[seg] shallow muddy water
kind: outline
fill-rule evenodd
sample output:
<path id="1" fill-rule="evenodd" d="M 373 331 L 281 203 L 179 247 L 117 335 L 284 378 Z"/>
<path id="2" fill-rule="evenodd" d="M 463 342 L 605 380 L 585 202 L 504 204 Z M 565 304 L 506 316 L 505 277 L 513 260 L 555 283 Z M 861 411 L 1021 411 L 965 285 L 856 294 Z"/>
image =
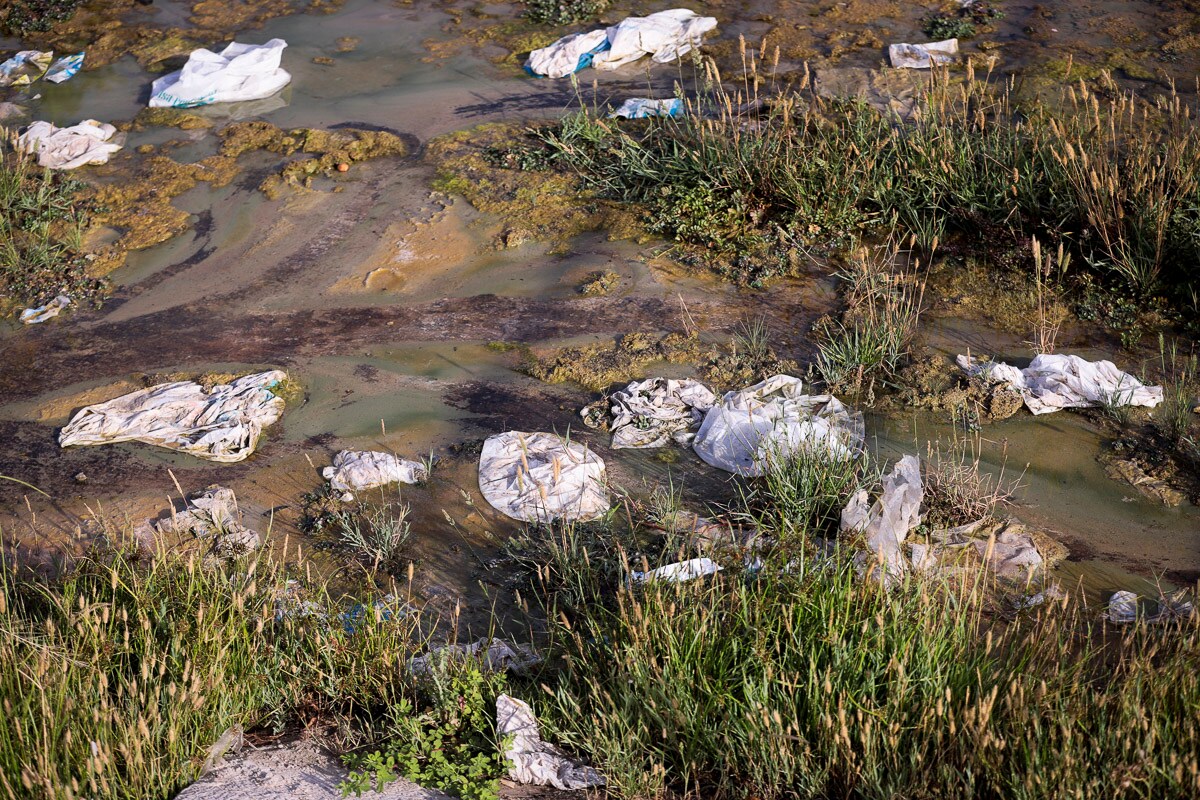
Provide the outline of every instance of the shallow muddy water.
<path id="1" fill-rule="evenodd" d="M 780 281 L 764 292 L 744 291 L 675 270 L 655 258 L 662 244 L 640 245 L 585 233 L 560 254 L 539 243 L 498 250 L 499 221 L 429 190 L 434 171 L 417 155 L 356 164 L 348 174 L 271 202 L 254 188 L 278 158 L 246 156 L 247 172 L 224 189 L 202 184 L 173 201 L 194 216 L 192 231 L 138 254 L 112 276 L 116 293 L 100 310 L 79 309 L 38 328 L 0 327 L 0 472 L 35 485 L 50 498 L 0 480 L 0 524 L 25 547 L 57 547 L 89 531 L 90 514 L 142 521 L 166 510 L 168 496 L 219 482 L 234 488 L 253 528 L 269 529 L 274 547 L 311 553 L 317 568 L 352 584 L 359 577 L 298 529 L 302 495 L 320 486 L 319 471 L 339 449 L 387 449 L 412 459 L 433 453 L 443 459 L 430 484 L 402 492 L 413 509 L 417 592 L 427 599 L 487 606 L 489 594 L 475 583 L 516 525 L 487 507 L 478 494 L 472 456 L 454 454 L 452 446 L 507 429 L 571 431 L 605 457 L 614 483 L 636 495 L 668 482 L 683 487 L 691 505 L 729 500 L 736 487 L 685 451 L 671 464 L 652 453 L 609 450 L 603 438 L 579 427 L 577 409 L 595 396 L 576 387 L 544 385 L 516 371 L 519 355 L 486 346 L 490 341 L 520 342 L 541 348 L 694 325 L 716 337 L 744 320 L 766 315 L 780 352 L 805 364 L 812 353 L 806 332 L 836 299 L 825 277 Z M 215 120 L 259 117 L 281 126 L 376 126 L 414 137 L 417 142 L 484 122 L 559 115 L 575 101 L 569 82 L 536 81 L 468 46 L 449 59 L 431 59 L 424 42 L 449 39 L 446 11 L 421 3 L 404 6 L 354 0 L 331 16 L 278 19 L 238 39 L 259 42 L 278 35 L 290 42 L 284 61 L 294 81 L 277 102 L 201 111 Z M 1062 575 L 1085 579 L 1093 590 L 1140 587 L 1156 574 L 1181 583 L 1200 577 L 1200 516 L 1194 506 L 1166 510 L 1107 478 L 1096 460 L 1101 435 L 1078 415 L 1022 416 L 983 429 L 980 455 L 985 466 L 1021 479 L 1019 517 L 1058 533 L 1076 560 Z M 59 450 L 55 435 L 72 411 L 140 387 L 141 374 L 221 372 L 283 367 L 304 386 L 305 402 L 289 409 L 246 463 L 219 466 L 139 445 Z M 66 125 L 88 116 L 109 120 L 131 119 L 145 100 L 152 75 L 128 59 L 43 90 L 36 115 Z M 927 439 L 948 439 L 953 430 L 917 414 L 869 421 L 869 436 L 881 453 L 924 452 Z M 670 90 L 679 68 L 640 66 L 596 77 L 604 97 Z M 188 141 L 173 157 L 195 159 L 216 151 L 213 132 L 130 131 L 126 150 L 175 138 Z M 588 273 L 608 269 L 622 275 L 619 287 L 607 297 L 583 298 L 576 289 Z M 986 348 L 988 332 L 948 329 L 941 344 Z M 746 13 L 740 25 L 751 32 L 767 27 Z M 358 38 L 351 52 L 338 52 L 338 38 Z"/>

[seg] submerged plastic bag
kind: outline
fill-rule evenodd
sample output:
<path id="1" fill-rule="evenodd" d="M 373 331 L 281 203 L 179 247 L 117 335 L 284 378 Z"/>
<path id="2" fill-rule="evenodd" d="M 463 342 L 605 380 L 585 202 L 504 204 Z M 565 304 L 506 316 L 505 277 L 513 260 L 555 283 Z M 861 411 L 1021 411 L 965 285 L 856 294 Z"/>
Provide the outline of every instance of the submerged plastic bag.
<path id="1" fill-rule="evenodd" d="M 137 441 L 185 453 L 211 461 L 230 463 L 243 460 L 253 452 L 263 429 L 279 419 L 284 409 L 284 401 L 269 390 L 287 377 L 278 370 L 244 376 L 228 384 L 215 386 L 208 390 L 193 381 L 165 383 L 81 409 L 60 432 L 59 442 L 62 447 L 95 445 L 131 441 Z"/>
<path id="2" fill-rule="evenodd" d="M 183 68 L 154 81 L 149 106 L 187 108 L 218 103 L 252 100 L 268 97 L 279 91 L 291 81 L 291 75 L 280 67 L 283 49 L 288 45 L 284 40 L 275 38 L 262 45 L 232 43 L 218 54 L 206 49 L 198 49 L 192 52 Z"/>
<path id="3" fill-rule="evenodd" d="M 352 492 L 398 483 L 414 484 L 426 479 L 429 474 L 422 463 L 401 459 L 389 453 L 370 451 L 341 451 L 334 457 L 333 464 L 322 471 L 322 476 L 329 481 L 332 489 L 343 492 L 342 500 L 348 502 L 354 498 Z"/>
<path id="4" fill-rule="evenodd" d="M 527 703 L 502 693 L 496 700 L 497 724 L 497 739 L 509 742 L 503 754 L 509 764 L 508 775 L 516 783 L 556 787 L 561 790 L 575 790 L 603 786 L 605 782 L 604 776 L 597 771 L 568 756 L 558 748 L 542 740 L 536 718 Z"/>
<path id="5" fill-rule="evenodd" d="M 516 674 L 523 672 L 542 661 L 529 645 L 512 645 L 499 638 L 485 639 L 467 645 L 453 644 L 432 649 L 424 655 L 410 658 L 408 668 L 413 675 L 428 675 L 434 663 L 443 661 L 452 664 L 459 664 L 468 660 L 476 660 L 482 670 L 489 673 L 510 672 Z"/>
<path id="6" fill-rule="evenodd" d="M 639 449 L 661 447 L 672 441 L 685 446 L 695 435 L 691 432 L 703 421 L 705 413 L 716 403 L 715 395 L 706 387 L 697 381 L 653 378 L 629 383 L 624 389 L 614 392 L 609 399 L 611 416 L 612 444 L 613 449 L 634 448 Z M 595 405 L 584 408 L 581 412 L 585 423 L 595 427 L 590 417 Z"/>
<path id="7" fill-rule="evenodd" d="M 37 80 L 45 74 L 50 65 L 53 55 L 53 51 L 44 51 L 28 50 L 22 51 L 0 64 L 0 87 L 13 86 L 26 86 Z"/>
<path id="8" fill-rule="evenodd" d="M 589 520 L 603 515 L 611 506 L 604 486 L 605 468 L 603 460 L 580 444 L 568 442 L 557 435 L 546 433 L 505 432 L 488 438 L 483 446 L 479 468 L 479 485 L 484 498 L 499 511 L 518 520 L 547 523 L 556 520 Z"/>
<path id="9" fill-rule="evenodd" d="M 55 317 L 71 304 L 71 298 L 64 294 L 60 294 L 50 302 L 40 307 L 28 308 L 22 311 L 19 318 L 23 324 L 38 324 Z"/>
<path id="10" fill-rule="evenodd" d="M 610 117 L 619 118 L 638 119 L 652 117 L 681 117 L 684 113 L 684 104 L 680 98 L 664 99 L 628 98 L 619 107 L 609 114 Z"/>
<path id="11" fill-rule="evenodd" d="M 1066 408 L 1101 406 L 1157 406 L 1163 399 L 1163 387 L 1145 385 L 1132 375 L 1121 371 L 1110 361 L 1089 362 L 1075 355 L 1037 355 L 1024 371 L 1008 364 L 990 361 L 977 363 L 962 354 L 957 357 L 958 366 L 973 377 L 978 376 L 992 383 L 1005 382 L 1021 394 L 1028 409 L 1035 415 L 1050 413 Z"/>
<path id="12" fill-rule="evenodd" d="M 86 120 L 68 128 L 59 128 L 48 122 L 36 121 L 17 139 L 18 148 L 28 153 L 37 153 L 39 165 L 47 168 L 67 170 L 90 164 L 102 164 L 107 162 L 110 155 L 122 149 L 122 144 L 113 140 L 116 130 L 114 126 L 94 120 Z"/>
<path id="13" fill-rule="evenodd" d="M 547 47 L 532 51 L 525 64 L 526 70 L 532 74 L 553 78 L 561 78 L 588 67 L 596 54 L 609 47 L 606 30 L 596 30 L 586 33 L 577 33 L 562 38 Z"/>
<path id="14" fill-rule="evenodd" d="M 69 79 L 79 72 L 82 67 L 85 56 L 84 51 L 73 55 L 62 57 L 50 67 L 45 76 L 45 80 L 54 83 L 62 83 Z"/>
<path id="15" fill-rule="evenodd" d="M 890 45 L 888 49 L 890 63 L 894 68 L 925 69 L 953 62 L 957 58 L 959 51 L 957 38 L 937 42 L 917 44 L 900 43 Z"/>
<path id="16" fill-rule="evenodd" d="M 694 450 L 706 463 L 745 476 L 761 476 L 772 458 L 781 458 L 807 451 L 840 460 L 851 458 L 860 451 L 865 436 L 861 414 L 850 411 L 832 395 L 804 395 L 801 380 L 787 375 L 778 375 L 740 391 L 727 393 L 719 404 L 709 410 L 694 441 Z"/>
<path id="17" fill-rule="evenodd" d="M 702 17 L 688 9 L 678 8 L 660 12 L 643 17 L 629 17 L 607 31 L 609 48 L 593 57 L 592 67 L 602 70 L 612 70 L 649 54 L 656 63 L 667 63 L 678 59 L 702 43 L 704 35 L 717 27 L 717 20 L 712 17 Z"/>
<path id="18" fill-rule="evenodd" d="M 888 586 L 908 571 L 909 563 L 903 549 L 907 536 L 920 522 L 920 508 L 923 492 L 919 460 L 914 455 L 904 455 L 885 478 L 879 498 L 872 505 L 867 490 L 861 490 L 853 496 L 842 511 L 840 528 L 843 534 L 860 535 L 865 539 L 866 551 L 858 560 L 864 572 Z"/>

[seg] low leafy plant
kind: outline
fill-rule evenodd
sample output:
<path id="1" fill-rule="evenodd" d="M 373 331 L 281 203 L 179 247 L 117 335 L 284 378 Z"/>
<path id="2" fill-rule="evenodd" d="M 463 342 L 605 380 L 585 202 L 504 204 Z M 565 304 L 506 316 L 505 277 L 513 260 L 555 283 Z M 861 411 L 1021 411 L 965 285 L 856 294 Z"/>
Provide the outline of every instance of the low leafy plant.
<path id="1" fill-rule="evenodd" d="M 479 663 L 469 660 L 457 664 L 437 659 L 421 688 L 422 709 L 405 697 L 389 709 L 384 726 L 385 745 L 380 749 L 346 757 L 352 771 L 341 787 L 343 794 L 361 795 L 373 789 L 381 790 L 401 776 L 424 786 L 441 790 L 465 800 L 494 800 L 498 797 L 499 779 L 506 765 L 496 740 L 494 711 L 496 697 L 504 691 L 505 681 L 502 673 L 486 672 Z"/>
<path id="2" fill-rule="evenodd" d="M 524 0 L 527 17 L 535 22 L 554 25 L 559 25 L 594 20 L 610 6 L 610 0 Z"/>

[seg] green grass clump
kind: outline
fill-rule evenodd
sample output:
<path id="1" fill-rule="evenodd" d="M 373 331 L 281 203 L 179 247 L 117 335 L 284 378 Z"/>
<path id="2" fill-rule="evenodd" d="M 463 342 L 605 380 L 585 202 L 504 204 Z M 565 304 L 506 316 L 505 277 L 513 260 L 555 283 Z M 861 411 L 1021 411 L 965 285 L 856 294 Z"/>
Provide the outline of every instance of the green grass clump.
<path id="1" fill-rule="evenodd" d="M 4 712 L 0 722 L 0 794 L 13 797 L 166 799 L 196 778 L 212 744 L 231 726 L 283 734 L 303 728 L 338 730 L 337 746 L 345 750 L 386 747 L 398 708 L 414 709 L 407 731 L 440 736 L 448 749 L 456 743 L 444 730 L 444 718 L 463 709 L 457 690 L 473 687 L 472 709 L 493 701 L 494 682 L 477 685 L 469 671 L 479 666 L 446 661 L 425 677 L 411 676 L 405 665 L 425 645 L 436 623 L 394 601 L 351 609 L 318 585 L 304 591 L 266 556 L 221 570 L 202 566 L 197 559 L 102 547 L 80 558 L 51 581 L 21 575 L 7 566 L 0 575 L 0 691 Z M 490 786 L 495 772 L 481 775 L 473 761 L 461 769 Z M 444 771 L 456 765 L 454 750 L 440 760 Z"/>
<path id="2" fill-rule="evenodd" d="M 629 584 L 629 571 L 691 556 L 668 547 L 653 561 L 634 554 L 639 538 L 615 536 L 605 547 L 588 547 L 570 530 L 551 538 L 543 577 L 556 652 L 563 666 L 546 688 L 554 709 L 550 719 L 564 742 L 589 755 L 608 778 L 610 792 L 625 797 L 699 796 L 717 798 L 993 798 L 1194 797 L 1200 790 L 1200 679 L 1194 665 L 1200 634 L 1193 621 L 1160 630 L 1135 625 L 1121 633 L 1103 630 L 1085 608 L 1064 601 L 1011 622 L 993 613 L 985 579 L 909 579 L 889 592 L 860 578 L 847 559 L 827 560 L 806 545 L 806 537 L 833 530 L 846 492 L 858 487 L 855 469 L 792 462 L 758 484 L 754 505 L 761 532 L 781 534 L 783 542 L 750 569 L 729 558 L 718 575 L 685 583 Z"/>
<path id="3" fill-rule="evenodd" d="M 65 292 L 77 301 L 101 293 L 104 283 L 88 276 L 83 249 L 83 234 L 88 218 L 88 204 L 79 197 L 87 185 L 79 181 L 37 166 L 35 156 L 23 154 L 6 146 L 8 136 L 0 129 L 0 216 L 0 296 L 25 306 L 40 305 Z"/>
<path id="4" fill-rule="evenodd" d="M 683 245 L 682 257 L 708 265 L 731 280 L 752 285 L 794 270 L 814 253 L 837 251 L 877 230 L 915 236 L 920 247 L 952 239 L 1001 270 L 1035 236 L 1051 246 L 1063 244 L 1075 267 L 1063 280 L 1090 278 L 1145 305 L 1158 295 L 1178 306 L 1200 293 L 1195 265 L 1200 254 L 1200 134 L 1193 121 L 1195 111 L 1174 94 L 1149 104 L 1131 95 L 1098 96 L 1083 86 L 1067 90 L 1060 104 L 1019 103 L 1008 83 L 996 85 L 970 72 L 962 83 L 938 78 L 904 120 L 880 113 L 861 102 L 822 99 L 801 84 L 798 91 L 770 91 L 751 63 L 742 90 L 724 88 L 714 65 L 701 77 L 714 88 L 689 101 L 689 114 L 676 119 L 616 123 L 583 110 L 541 134 L 560 164 L 575 170 L 597 194 L 640 205 L 648 226 Z"/>

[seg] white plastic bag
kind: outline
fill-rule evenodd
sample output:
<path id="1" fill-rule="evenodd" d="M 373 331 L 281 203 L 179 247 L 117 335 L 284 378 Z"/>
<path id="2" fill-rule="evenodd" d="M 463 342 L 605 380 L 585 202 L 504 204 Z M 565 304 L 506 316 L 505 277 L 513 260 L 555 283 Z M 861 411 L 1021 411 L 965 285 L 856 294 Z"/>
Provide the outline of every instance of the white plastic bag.
<path id="1" fill-rule="evenodd" d="M 578 443 L 569 443 L 557 435 L 546 433 L 505 432 L 488 438 L 483 446 L 479 468 L 479 485 L 484 498 L 499 511 L 518 520 L 547 523 L 556 520 L 590 520 L 602 515 L 611 507 L 605 486 L 605 466 L 603 460 Z"/>
<path id="2" fill-rule="evenodd" d="M 573 34 L 562 38 L 547 47 L 532 51 L 525 64 L 526 70 L 533 74 L 551 78 L 561 78 L 585 68 L 591 64 L 595 54 L 608 48 L 607 32 L 601 29 L 583 33 Z"/>
<path id="3" fill-rule="evenodd" d="M 22 311 L 19 318 L 23 324 L 38 324 L 55 317 L 71 304 L 71 298 L 66 295 L 60 294 L 50 302 L 40 307 L 28 308 Z"/>
<path id="4" fill-rule="evenodd" d="M 958 366 L 969 374 L 989 381 L 1006 383 L 1021 394 L 1028 409 L 1035 415 L 1050 413 L 1066 408 L 1101 406 L 1134 406 L 1155 407 L 1163 400 L 1163 388 L 1158 386 L 1147 386 L 1130 374 L 1120 371 L 1112 362 L 1105 360 L 1090 362 L 1073 355 L 1046 354 L 1036 356 L 1025 370 L 999 362 L 973 362 L 964 354 L 957 357 Z"/>
<path id="5" fill-rule="evenodd" d="M 727 393 L 719 404 L 709 410 L 695 438 L 694 449 L 705 463 L 746 476 L 759 476 L 764 474 L 772 458 L 784 458 L 799 452 L 810 451 L 831 459 L 843 460 L 854 457 L 861 449 L 865 434 L 861 414 L 850 411 L 831 395 L 804 395 L 802 381 L 791 376 L 778 375 L 740 391 Z"/>
<path id="6" fill-rule="evenodd" d="M 555 787 L 561 790 L 578 790 L 605 785 L 605 779 L 599 772 L 568 756 L 559 749 L 541 739 L 537 720 L 528 704 L 518 699 L 502 694 L 497 697 L 497 736 L 501 741 L 509 740 L 504 756 L 509 763 L 509 777 L 517 783 Z"/>
<path id="7" fill-rule="evenodd" d="M 909 565 L 903 546 L 908 535 L 920 522 L 920 508 L 923 492 L 919 460 L 914 455 L 904 455 L 885 478 L 879 498 L 871 505 L 867 490 L 861 490 L 850 499 L 841 515 L 841 530 L 843 534 L 861 535 L 865 541 L 866 551 L 858 561 L 864 572 L 888 586 L 908 571 Z M 917 556 L 923 562 L 924 556 Z"/>
<path id="8" fill-rule="evenodd" d="M 283 49 L 288 45 L 284 40 L 275 38 L 262 45 L 232 43 L 218 54 L 206 49 L 197 49 L 190 54 L 189 59 L 182 69 L 154 81 L 149 106 L 187 108 L 212 104 L 260 99 L 275 94 L 290 82 L 291 75 L 280 67 Z"/>
<path id="9" fill-rule="evenodd" d="M 661 447 L 672 441 L 682 445 L 691 441 L 694 429 L 702 422 L 706 413 L 716 402 L 715 394 L 698 381 L 653 378 L 629 383 L 624 389 L 614 392 L 610 398 L 612 445 L 613 449 L 634 448 L 639 449 Z M 586 423 L 592 406 L 581 411 Z"/>
<path id="10" fill-rule="evenodd" d="M 424 465 L 418 462 L 401 459 L 389 453 L 370 451 L 341 451 L 334 458 L 332 466 L 323 469 L 322 476 L 329 481 L 332 488 L 343 493 L 342 500 L 348 502 L 353 499 L 353 492 L 399 483 L 414 484 L 426 479 L 429 475 Z"/>
<path id="11" fill-rule="evenodd" d="M 890 63 L 895 68 L 918 69 L 925 69 L 950 63 L 956 59 L 959 52 L 957 39 L 949 39 L 943 41 L 917 44 L 901 43 L 890 45 L 888 51 Z"/>
<path id="12" fill-rule="evenodd" d="M 684 105 L 682 100 L 678 98 L 666 99 L 628 98 L 619 107 L 608 115 L 613 118 L 619 118 L 638 119 L 652 117 L 681 117 L 684 113 Z"/>
<path id="13" fill-rule="evenodd" d="M 18 147 L 25 152 L 37 153 L 39 165 L 47 168 L 67 170 L 90 164 L 102 164 L 108 161 L 110 155 L 122 149 L 123 144 L 113 140 L 117 130 L 114 126 L 94 120 L 86 120 L 67 128 L 59 128 L 48 122 L 36 120 L 17 140 Z"/>
<path id="14" fill-rule="evenodd" d="M 679 8 L 660 12 L 643 17 L 629 17 L 607 31 L 608 49 L 594 56 L 592 66 L 600 70 L 611 70 L 648 55 L 657 63 L 668 63 L 681 57 L 700 45 L 705 34 L 717 28 L 717 20 L 712 17 L 701 17 L 689 9 Z"/>

